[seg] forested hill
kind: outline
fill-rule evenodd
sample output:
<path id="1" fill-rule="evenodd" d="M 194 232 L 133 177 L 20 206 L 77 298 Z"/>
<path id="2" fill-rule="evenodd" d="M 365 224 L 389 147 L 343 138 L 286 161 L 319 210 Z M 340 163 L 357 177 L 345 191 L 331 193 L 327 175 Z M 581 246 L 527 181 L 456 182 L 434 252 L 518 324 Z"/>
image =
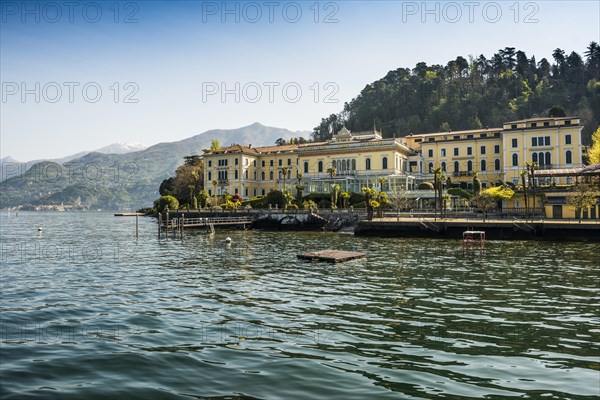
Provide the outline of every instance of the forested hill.
<path id="1" fill-rule="evenodd" d="M 569 115 L 580 116 L 584 125 L 583 138 L 585 144 L 591 143 L 591 135 L 600 122 L 600 46 L 592 41 L 583 55 L 556 48 L 550 59 L 531 56 L 512 47 L 502 49 L 488 59 L 483 55 L 466 59 L 460 56 L 444 65 L 431 65 L 421 62 L 413 68 L 400 68 L 389 72 L 385 77 L 366 86 L 357 97 L 345 105 L 341 112 L 322 119 L 320 125 L 315 128 L 312 135 L 314 140 L 326 140 L 345 123 L 347 128 L 354 131 L 372 129 L 374 125 L 387 137 L 439 131 L 471 129 L 500 126 L 503 122 L 523 118 L 547 116 L 550 109 L 558 105 Z"/>

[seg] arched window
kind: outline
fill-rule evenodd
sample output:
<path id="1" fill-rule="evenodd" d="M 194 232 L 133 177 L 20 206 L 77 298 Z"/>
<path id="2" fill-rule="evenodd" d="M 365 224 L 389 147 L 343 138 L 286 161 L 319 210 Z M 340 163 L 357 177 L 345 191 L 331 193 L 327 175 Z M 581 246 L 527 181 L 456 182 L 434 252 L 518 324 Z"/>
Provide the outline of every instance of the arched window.
<path id="1" fill-rule="evenodd" d="M 486 160 L 481 160 L 480 165 L 480 170 L 482 171 L 486 171 L 487 169 L 487 165 Z"/>
<path id="2" fill-rule="evenodd" d="M 512 156 L 512 166 L 518 166 L 519 163 L 518 158 L 518 154 L 516 153 L 515 152 Z"/>
<path id="3" fill-rule="evenodd" d="M 352 161 L 352 171 L 356 170 L 356 161 L 354 158 Z"/>
<path id="4" fill-rule="evenodd" d="M 318 163 L 318 172 L 321 173 L 323 172 L 323 163 L 324 162 L 320 161 Z"/>
<path id="5" fill-rule="evenodd" d="M 343 160 L 342 163 L 342 171 L 345 171 L 346 169 L 347 163 L 346 165 L 346 160 Z"/>
<path id="6" fill-rule="evenodd" d="M 281 180 L 282 178 L 282 171 L 280 171 L 282 170 L 278 171 L 278 179 Z"/>
<path id="7" fill-rule="evenodd" d="M 473 163 L 470 159 L 467 163 L 467 171 L 469 171 L 469 172 L 473 170 Z"/>
<path id="8" fill-rule="evenodd" d="M 248 170 L 246 170 L 245 173 L 245 179 L 248 180 Z"/>
<path id="9" fill-rule="evenodd" d="M 291 179 L 292 170 L 290 169 L 288 169 L 287 178 L 290 179 Z"/>
<path id="10" fill-rule="evenodd" d="M 495 171 L 499 171 L 500 169 L 500 161 L 499 159 L 495 159 L 494 163 L 494 167 Z"/>
<path id="11" fill-rule="evenodd" d="M 566 153 L 566 164 L 572 164 L 572 154 L 571 150 L 567 150 Z"/>
<path id="12" fill-rule="evenodd" d="M 388 169 L 388 161 L 387 157 L 383 157 L 382 160 L 382 169 Z"/>
<path id="13" fill-rule="evenodd" d="M 432 162 L 429 162 L 428 167 L 428 172 L 431 172 L 429 173 L 433 172 L 433 168 L 434 166 Z"/>
<path id="14" fill-rule="evenodd" d="M 443 173 L 444 172 L 446 172 L 446 162 L 442 162 L 441 165 Z"/>
<path id="15" fill-rule="evenodd" d="M 538 157 L 537 153 L 533 152 L 535 153 L 532 153 L 532 162 L 537 163 L 538 161 Z"/>
<path id="16" fill-rule="evenodd" d="M 253 176 L 255 181 L 256 179 L 257 181 L 257 171 L 254 171 Z"/>
<path id="17" fill-rule="evenodd" d="M 552 163 L 551 158 L 551 154 L 550 152 L 546 152 L 545 155 L 545 164 L 547 165 L 551 165 Z"/>
<path id="18" fill-rule="evenodd" d="M 212 176 L 211 171 L 208 171 L 208 181 L 211 181 L 212 180 Z"/>
<path id="19" fill-rule="evenodd" d="M 270 179 L 272 182 L 273 179 L 273 175 L 274 177 L 273 171 L 270 171 Z"/>
<path id="20" fill-rule="evenodd" d="M 371 168 L 371 162 L 370 158 L 367 158 L 365 161 L 365 168 L 366 170 L 370 170 Z"/>
<path id="21" fill-rule="evenodd" d="M 261 175 L 261 179 L 264 181 L 266 179 L 264 170 Z"/>
<path id="22" fill-rule="evenodd" d="M 309 164 L 308 162 L 304 162 L 304 173 L 308 173 L 309 171 Z"/>
<path id="23" fill-rule="evenodd" d="M 234 170 L 234 179 L 237 180 L 238 178 L 238 170 L 236 170 L 238 169 Z"/>
<path id="24" fill-rule="evenodd" d="M 454 172 L 459 172 L 460 170 L 459 166 L 459 162 L 457 161 L 455 161 L 454 164 Z"/>
<path id="25" fill-rule="evenodd" d="M 544 163 L 544 154 L 543 152 L 539 152 L 538 155 L 538 163 L 541 165 L 545 164 Z"/>

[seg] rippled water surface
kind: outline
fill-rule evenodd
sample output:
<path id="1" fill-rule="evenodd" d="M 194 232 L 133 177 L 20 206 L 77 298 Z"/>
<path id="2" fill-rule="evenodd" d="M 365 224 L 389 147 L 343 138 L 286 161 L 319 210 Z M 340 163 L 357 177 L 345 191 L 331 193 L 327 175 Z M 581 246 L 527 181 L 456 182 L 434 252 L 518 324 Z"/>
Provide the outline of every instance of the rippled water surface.
<path id="1" fill-rule="evenodd" d="M 22 213 L 17 217 L 1 214 L 2 259 L 1 276 L 1 398 L 249 398 L 282 399 L 493 398 L 597 398 L 600 394 L 600 250 L 598 244 L 543 242 L 488 242 L 484 254 L 477 251 L 463 252 L 459 241 L 445 240 L 356 238 L 349 234 L 242 231 L 217 231 L 216 235 L 188 232 L 184 240 L 158 238 L 154 219 L 140 218 L 140 238 L 135 240 L 135 218 L 118 218 L 106 213 Z M 364 251 L 368 258 L 336 265 L 298 261 L 297 252 L 328 248 Z M 230 247 L 223 242 L 227 235 L 234 239 Z"/>

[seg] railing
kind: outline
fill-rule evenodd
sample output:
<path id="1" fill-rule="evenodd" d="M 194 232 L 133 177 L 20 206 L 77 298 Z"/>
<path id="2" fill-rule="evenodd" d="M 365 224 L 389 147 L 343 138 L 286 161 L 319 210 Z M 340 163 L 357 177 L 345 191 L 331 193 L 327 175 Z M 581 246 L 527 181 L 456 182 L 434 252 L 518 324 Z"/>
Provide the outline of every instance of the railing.
<path id="1" fill-rule="evenodd" d="M 454 171 L 453 174 L 454 177 L 469 176 L 473 175 L 472 174 L 472 171 Z"/>

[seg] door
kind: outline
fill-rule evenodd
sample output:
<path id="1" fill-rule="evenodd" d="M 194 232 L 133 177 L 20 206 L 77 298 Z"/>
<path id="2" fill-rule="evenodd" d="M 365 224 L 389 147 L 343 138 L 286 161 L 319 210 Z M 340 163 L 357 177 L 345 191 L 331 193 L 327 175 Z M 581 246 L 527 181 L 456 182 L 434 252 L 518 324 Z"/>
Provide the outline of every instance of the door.
<path id="1" fill-rule="evenodd" d="M 553 205 L 553 211 L 552 209 L 553 214 L 552 214 L 554 219 L 562 219 L 562 205 Z"/>

